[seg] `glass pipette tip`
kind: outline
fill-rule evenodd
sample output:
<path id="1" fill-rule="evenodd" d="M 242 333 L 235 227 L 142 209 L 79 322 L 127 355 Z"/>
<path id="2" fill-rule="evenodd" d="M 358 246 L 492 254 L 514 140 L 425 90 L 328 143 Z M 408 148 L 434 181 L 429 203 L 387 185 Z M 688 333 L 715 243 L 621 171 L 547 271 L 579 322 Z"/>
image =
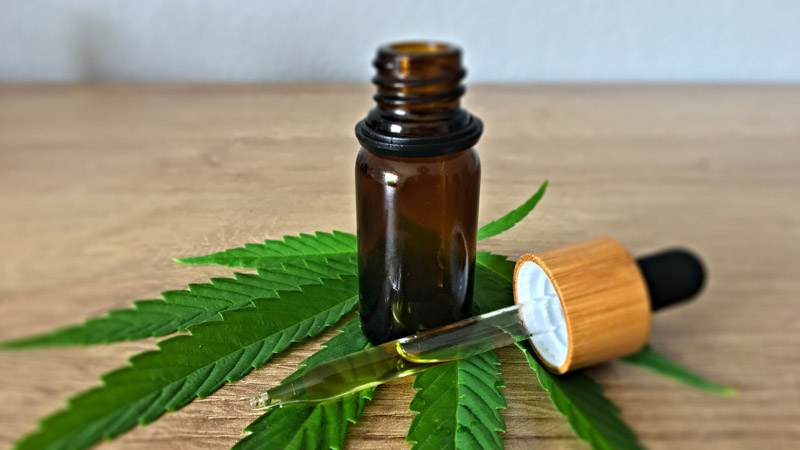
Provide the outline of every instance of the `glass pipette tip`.
<path id="1" fill-rule="evenodd" d="M 563 326 L 563 318 L 551 317 L 555 311 L 547 306 L 558 296 L 551 294 L 520 304 L 511 306 L 379 345 L 313 366 L 277 386 L 250 399 L 252 409 L 261 410 L 293 404 L 324 402 L 367 389 L 392 380 L 420 372 L 444 363 L 468 357 L 529 338 L 559 331 Z"/>

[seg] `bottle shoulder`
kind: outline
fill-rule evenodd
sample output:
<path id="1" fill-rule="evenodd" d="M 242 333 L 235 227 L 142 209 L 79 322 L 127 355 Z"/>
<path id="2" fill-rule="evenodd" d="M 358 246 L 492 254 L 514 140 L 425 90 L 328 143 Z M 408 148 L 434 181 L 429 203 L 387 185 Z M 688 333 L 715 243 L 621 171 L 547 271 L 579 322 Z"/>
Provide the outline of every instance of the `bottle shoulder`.
<path id="1" fill-rule="evenodd" d="M 474 147 L 455 153 L 442 156 L 426 157 L 414 157 L 416 158 L 390 156 L 374 153 L 362 147 L 359 151 L 356 158 L 356 167 L 367 166 L 378 169 L 382 168 L 391 169 L 398 169 L 406 167 L 444 166 L 452 168 L 479 169 L 480 165 L 480 160 L 478 152 Z"/>
<path id="2" fill-rule="evenodd" d="M 457 175 L 469 177 L 480 177 L 480 160 L 477 152 L 473 147 L 458 153 L 442 156 L 423 158 L 392 157 L 374 153 L 362 147 L 357 156 L 355 165 L 356 173 L 361 177 L 379 180 L 383 181 L 388 173 L 392 179 L 448 175 Z"/>

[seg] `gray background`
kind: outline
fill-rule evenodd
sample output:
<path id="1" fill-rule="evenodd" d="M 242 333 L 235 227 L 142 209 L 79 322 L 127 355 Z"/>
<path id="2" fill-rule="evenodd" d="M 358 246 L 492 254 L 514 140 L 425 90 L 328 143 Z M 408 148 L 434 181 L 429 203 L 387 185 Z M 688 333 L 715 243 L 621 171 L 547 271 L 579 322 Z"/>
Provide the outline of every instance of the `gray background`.
<path id="1" fill-rule="evenodd" d="M 599 1 L 394 1 L 390 2 L 350 0 L 329 1 L 179 0 L 0 0 L 0 80 L 22 81 L 135 80 L 164 81 L 363 81 L 371 75 L 370 61 L 377 44 L 405 38 L 436 38 L 455 42 L 464 47 L 471 81 L 756 81 L 779 82 L 800 81 L 800 0 Z"/>

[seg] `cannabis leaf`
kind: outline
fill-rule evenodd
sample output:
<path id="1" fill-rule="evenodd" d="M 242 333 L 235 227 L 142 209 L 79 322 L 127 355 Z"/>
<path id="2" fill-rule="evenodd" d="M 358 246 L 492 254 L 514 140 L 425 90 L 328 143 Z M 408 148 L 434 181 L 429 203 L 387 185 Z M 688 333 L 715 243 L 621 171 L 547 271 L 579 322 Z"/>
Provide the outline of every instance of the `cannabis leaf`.
<path id="1" fill-rule="evenodd" d="M 237 309 L 250 306 L 256 297 L 275 298 L 280 290 L 295 289 L 336 276 L 355 273 L 355 235 L 334 232 L 286 238 L 282 241 L 271 241 L 204 257 L 193 258 L 180 261 L 194 263 L 222 263 L 226 265 L 266 265 L 255 274 L 236 274 L 234 279 L 213 279 L 210 284 L 189 285 L 189 291 L 170 291 L 163 294 L 164 300 L 147 300 L 135 302 L 135 309 L 113 311 L 106 317 L 44 335 L 0 344 L 8 348 L 99 343 L 156 336 L 189 329 L 194 336 L 176 338 L 203 339 L 201 322 L 238 316 Z M 193 399 L 195 395 L 206 396 L 227 380 L 235 380 L 250 370 L 245 361 L 251 356 L 248 351 L 215 386 L 211 377 L 202 381 L 203 376 L 219 376 L 219 368 L 231 363 L 230 358 L 222 358 L 213 364 L 217 369 L 208 374 L 199 371 L 158 379 L 156 383 L 109 400 L 108 394 L 120 388 L 118 380 L 134 381 L 150 361 L 166 358 L 152 355 L 172 355 L 175 349 L 186 346 L 173 346 L 171 339 L 159 344 L 163 352 L 149 352 L 132 359 L 133 367 L 114 372 L 103 378 L 105 386 L 81 394 L 70 401 L 70 408 L 43 421 L 38 431 L 19 442 L 21 448 L 63 444 L 69 447 L 88 446 L 102 437 L 112 437 L 134 426 L 137 421 L 143 424 L 154 420 L 166 410 L 178 409 Z M 263 365 L 270 357 L 253 358 L 251 366 Z M 477 290 L 481 290 L 483 276 L 478 275 Z M 245 310 L 257 309 L 263 300 L 255 300 L 255 306 Z M 289 343 L 284 342 L 272 351 L 279 351 Z M 319 296 L 327 295 L 327 282 L 325 289 L 320 289 Z M 221 330 L 235 324 L 222 322 Z M 289 260 L 296 263 L 275 266 Z M 149 396 L 140 392 L 149 388 Z M 196 362 L 202 363 L 203 357 L 199 355 Z"/>
<path id="2" fill-rule="evenodd" d="M 18 442 L 19 448 L 87 447 L 100 439 L 116 436 L 138 423 L 146 424 L 167 411 L 180 408 L 198 396 L 206 396 L 226 382 L 241 378 L 253 367 L 259 367 L 292 342 L 319 333 L 353 307 L 356 300 L 356 240 L 353 234 L 335 232 L 284 238 L 204 256 L 179 260 L 191 264 L 219 264 L 261 268 L 256 275 L 235 274 L 233 279 L 212 279 L 210 284 L 190 285 L 188 291 L 165 291 L 163 300 L 136 301 L 134 309 L 111 312 L 108 316 L 46 335 L 0 344 L 6 347 L 83 344 L 155 336 L 188 329 L 192 334 L 159 342 L 160 351 L 143 353 L 131 359 L 131 366 L 103 376 L 104 386 L 87 391 L 70 400 L 68 409 L 43 420 L 38 431 Z M 503 445 L 497 432 L 506 428 L 498 409 L 504 407 L 496 355 L 490 352 L 435 369 L 414 383 L 418 389 L 411 407 L 419 411 L 409 432 L 409 440 L 420 440 L 420 447 L 443 440 L 455 446 Z M 283 441 L 290 446 L 341 448 L 348 422 L 356 422 L 374 389 L 321 405 L 276 410 L 261 417 L 246 429 L 254 434 L 237 444 L 242 448 Z M 610 444 L 637 447 L 634 435 L 615 414 L 619 411 L 603 397 L 601 389 L 584 374 L 553 377 L 523 348 L 542 385 L 579 435 L 600 449 Z M 476 265 L 475 300 L 486 312 L 512 303 L 511 277 L 515 263 L 500 255 L 479 252 Z M 309 366 L 368 346 L 355 321 L 302 365 Z M 649 350 L 628 361 L 697 386 L 713 389 L 705 381 Z M 535 195 L 511 213 L 480 228 L 479 239 L 494 236 L 514 226 L 532 210 L 546 190 L 546 181 Z M 442 407 L 427 400 L 446 398 L 436 391 L 466 388 L 486 391 L 481 395 L 460 395 Z M 448 385 L 442 379 L 467 380 L 471 376 L 481 380 Z M 434 409 L 442 426 L 430 428 Z M 285 308 L 291 302 L 302 304 L 305 308 Z M 436 369 L 451 375 L 436 378 Z"/>
<path id="3" fill-rule="evenodd" d="M 622 358 L 625 362 L 645 368 L 654 372 L 673 379 L 684 384 L 698 389 L 725 396 L 736 396 L 738 392 L 734 389 L 720 385 L 695 374 L 664 356 L 656 352 L 648 345 L 638 353 Z"/>
<path id="4" fill-rule="evenodd" d="M 353 256 L 357 250 L 356 235 L 337 231 L 331 233 L 317 232 L 313 235 L 307 234 L 301 234 L 297 236 L 286 236 L 281 240 L 267 240 L 262 244 L 246 244 L 242 247 L 202 256 L 182 258 L 176 258 L 177 262 L 194 265 L 207 264 L 215 264 L 231 267 L 254 268 L 264 268 L 278 266 L 283 263 L 294 262 L 301 260 L 323 260 L 328 257 L 345 256 Z"/>
<path id="5" fill-rule="evenodd" d="M 538 203 L 543 196 L 548 186 L 548 182 L 546 179 L 536 193 L 520 206 L 502 217 L 483 226 L 479 230 L 477 234 L 477 239 L 480 240 L 495 236 L 511 228 L 529 214 Z"/>
<path id="6" fill-rule="evenodd" d="M 505 273 L 513 273 L 516 262 L 508 260 L 506 256 L 483 252 L 478 252 L 476 258 L 476 272 L 474 288 L 474 304 L 480 311 L 487 312 L 503 308 L 513 304 L 513 292 L 512 285 L 505 277 Z"/>
<path id="7" fill-rule="evenodd" d="M 515 344 L 522 350 L 529 364 L 536 374 L 541 386 L 548 392 L 556 409 L 567 417 L 569 423 L 577 436 L 591 445 L 594 449 L 643 449 L 635 434 L 619 417 L 621 411 L 604 396 L 602 387 L 582 371 L 556 376 L 547 371 L 532 355 L 527 343 L 519 343 Z"/>
<path id="8" fill-rule="evenodd" d="M 503 448 L 502 440 L 497 432 L 505 432 L 505 423 L 498 409 L 506 408 L 505 399 L 498 389 L 504 386 L 498 367 L 500 363 L 496 355 L 492 350 L 465 359 L 456 361 L 430 369 L 417 375 L 413 385 L 418 390 L 409 408 L 418 413 L 412 421 L 406 440 L 415 443 L 413 449 L 474 448 Z"/>
<path id="9" fill-rule="evenodd" d="M 278 291 L 296 290 L 305 285 L 321 283 L 321 279 L 337 277 L 344 274 L 354 274 L 357 269 L 355 256 L 344 256 L 317 261 L 297 262 L 281 266 L 258 270 L 257 274 L 234 273 L 234 278 L 211 278 L 210 283 L 189 285 L 187 290 L 162 292 L 163 300 L 140 300 L 134 302 L 134 308 L 111 311 L 106 317 L 90 319 L 83 324 L 72 326 L 41 335 L 0 343 L 0 348 L 24 348 L 48 346 L 85 345 L 156 337 L 187 330 L 190 326 L 207 321 L 222 319 L 218 313 L 248 306 L 253 298 L 276 298 Z"/>
<path id="10" fill-rule="evenodd" d="M 250 424 L 245 430 L 251 434 L 240 441 L 234 446 L 234 450 L 262 449 L 267 447 L 286 448 L 340 449 L 344 445 L 348 423 L 355 423 L 362 414 L 366 400 L 371 399 L 375 389 L 368 389 L 333 401 L 314 405 L 301 405 L 271 410 Z M 289 382 L 310 367 L 369 347 L 370 345 L 360 328 L 359 320 L 353 320 L 342 327 L 341 333 L 332 338 L 324 344 L 322 349 L 300 363 L 301 368 L 288 377 L 283 382 Z"/>
<path id="11" fill-rule="evenodd" d="M 136 425 L 152 422 L 165 412 L 181 408 L 197 397 L 206 397 L 226 383 L 238 380 L 252 369 L 262 366 L 276 353 L 285 349 L 292 343 L 320 333 L 326 327 L 336 322 L 356 305 L 358 289 L 356 276 L 349 275 L 336 279 L 327 279 L 324 285 L 306 285 L 299 291 L 280 292 L 278 298 L 252 300 L 252 307 L 222 312 L 223 321 L 211 321 L 189 327 L 190 335 L 182 335 L 159 342 L 160 351 L 145 352 L 130 359 L 130 366 L 102 376 L 103 386 L 87 391 L 69 400 L 67 408 L 43 420 L 38 430 L 18 443 L 19 449 L 68 448 L 88 447 L 101 439 L 114 437 Z"/>

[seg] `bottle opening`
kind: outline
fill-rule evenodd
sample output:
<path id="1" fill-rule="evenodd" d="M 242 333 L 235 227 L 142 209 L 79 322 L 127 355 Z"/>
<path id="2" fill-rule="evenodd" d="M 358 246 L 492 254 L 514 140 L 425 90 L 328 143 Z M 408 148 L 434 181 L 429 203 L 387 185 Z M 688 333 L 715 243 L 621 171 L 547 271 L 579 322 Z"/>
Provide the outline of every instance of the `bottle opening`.
<path id="1" fill-rule="evenodd" d="M 373 63 L 377 70 L 376 77 L 373 81 L 378 85 L 379 89 L 390 89 L 397 88 L 397 83 L 439 83 L 446 82 L 458 84 L 465 75 L 465 71 L 461 63 L 461 51 L 459 47 L 448 43 L 431 41 L 408 41 L 387 44 L 379 48 L 375 59 Z"/>
<path id="2" fill-rule="evenodd" d="M 457 48 L 449 44 L 437 42 L 411 41 L 413 42 L 402 42 L 391 44 L 386 47 L 389 52 L 397 54 L 412 54 L 435 55 L 459 52 Z"/>

